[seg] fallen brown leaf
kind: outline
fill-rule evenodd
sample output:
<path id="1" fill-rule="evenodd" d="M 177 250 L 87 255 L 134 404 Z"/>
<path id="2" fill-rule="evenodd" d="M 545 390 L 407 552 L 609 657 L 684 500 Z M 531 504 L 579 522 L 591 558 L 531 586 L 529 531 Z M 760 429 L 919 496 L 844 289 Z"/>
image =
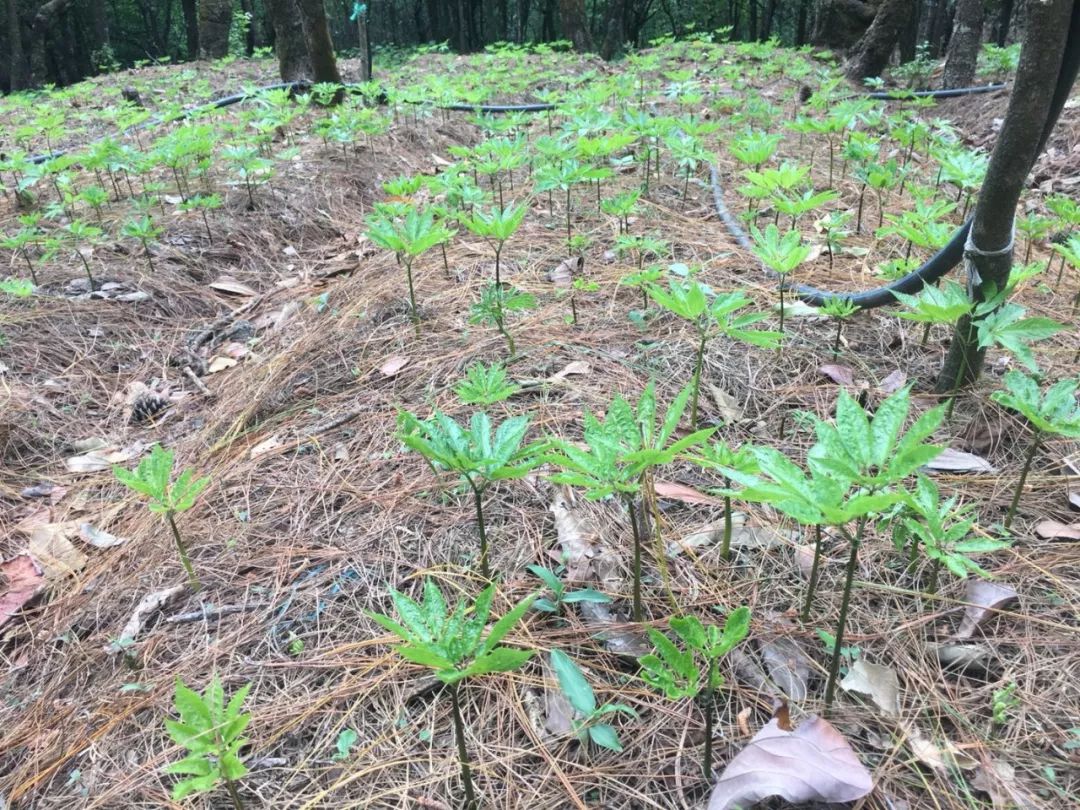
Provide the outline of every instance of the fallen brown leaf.
<path id="1" fill-rule="evenodd" d="M 994 611 L 1017 599 L 1019 594 L 1010 586 L 973 578 L 967 580 L 965 600 L 968 604 L 957 631 L 951 636 L 951 640 L 962 640 L 971 638 L 978 626 Z"/>
<path id="2" fill-rule="evenodd" d="M 79 525 L 79 535 L 84 541 L 97 548 L 107 548 L 122 544 L 127 542 L 127 538 L 119 537 L 103 530 L 97 528 L 88 522 L 84 522 Z"/>
<path id="3" fill-rule="evenodd" d="M 0 626 L 4 625 L 21 607 L 37 595 L 45 586 L 44 572 L 35 560 L 29 554 L 21 554 L 0 562 L 0 572 L 3 576 L 0 582 Z"/>
<path id="4" fill-rule="evenodd" d="M 818 369 L 820 373 L 840 385 L 854 385 L 854 372 L 852 368 L 846 365 L 830 364 L 825 364 Z"/>
<path id="5" fill-rule="evenodd" d="M 952 449 L 946 447 L 937 457 L 926 464 L 926 468 L 933 471 L 946 472 L 980 472 L 992 473 L 997 470 L 984 458 L 974 454 Z"/>
<path id="6" fill-rule="evenodd" d="M 900 713 L 899 692 L 899 682 L 895 671 L 891 668 L 867 662 L 859 658 L 852 666 L 840 684 L 843 689 L 868 696 L 878 708 L 891 717 L 898 717 Z"/>
<path id="7" fill-rule="evenodd" d="M 35 529 L 30 538 L 27 550 L 41 566 L 47 580 L 59 579 L 78 572 L 86 565 L 87 557 L 70 542 L 67 535 L 74 534 L 76 527 L 71 522 L 46 524 Z"/>
<path id="8" fill-rule="evenodd" d="M 657 479 L 654 483 L 654 491 L 658 497 L 675 500 L 694 505 L 712 505 L 723 504 L 722 500 L 703 493 L 691 487 L 673 482 Z"/>
<path id="9" fill-rule="evenodd" d="M 238 360 L 231 357 L 223 356 L 218 355 L 212 358 L 207 366 L 207 374 L 214 374 L 233 367 L 238 364 Z"/>
<path id="10" fill-rule="evenodd" d="M 220 292 L 249 297 L 257 295 L 257 291 L 229 276 L 223 276 L 209 283 L 209 287 Z"/>
<path id="11" fill-rule="evenodd" d="M 811 661 L 804 651 L 794 639 L 782 636 L 767 640 L 759 640 L 759 650 L 770 679 L 790 700 L 798 703 L 806 699 L 811 668 Z"/>
<path id="12" fill-rule="evenodd" d="M 580 375 L 589 374 L 591 370 L 590 363 L 579 360 L 570 362 L 561 370 L 548 378 L 547 382 L 555 382 L 560 381 L 571 375 Z"/>
<path id="13" fill-rule="evenodd" d="M 1046 539 L 1061 539 L 1080 540 L 1080 523 L 1066 524 L 1052 520 L 1045 520 L 1036 525 L 1035 532 L 1039 537 Z"/>
<path id="14" fill-rule="evenodd" d="M 395 355 L 388 358 L 380 365 L 378 370 L 385 377 L 392 377 L 396 375 L 406 366 L 410 363 L 411 358 L 403 355 Z"/>
<path id="15" fill-rule="evenodd" d="M 978 764 L 976 760 L 961 751 L 950 741 L 944 738 L 940 744 L 928 739 L 917 729 L 913 728 L 908 732 L 907 743 L 914 755 L 922 762 L 935 770 L 947 773 L 956 768 L 967 770 L 975 768 Z"/>
<path id="16" fill-rule="evenodd" d="M 186 585 L 178 585 L 165 589 L 150 593 L 143 597 L 136 606 L 131 616 L 118 637 L 103 648 L 107 653 L 114 654 L 120 652 L 135 641 L 144 624 L 151 614 L 159 610 L 180 596 L 186 589 Z"/>
<path id="17" fill-rule="evenodd" d="M 813 716 L 793 731 L 783 731 L 777 719 L 771 720 L 727 766 L 714 787 L 707 810 L 727 810 L 738 807 L 746 808 L 767 798 L 776 796 L 793 803 L 818 801 L 828 803 L 850 802 L 866 796 L 873 789 L 873 779 L 840 732 L 822 718 Z"/>
<path id="18" fill-rule="evenodd" d="M 897 369 L 892 372 L 878 384 L 878 388 L 882 393 L 889 394 L 895 393 L 907 383 L 907 374 L 901 370 Z"/>

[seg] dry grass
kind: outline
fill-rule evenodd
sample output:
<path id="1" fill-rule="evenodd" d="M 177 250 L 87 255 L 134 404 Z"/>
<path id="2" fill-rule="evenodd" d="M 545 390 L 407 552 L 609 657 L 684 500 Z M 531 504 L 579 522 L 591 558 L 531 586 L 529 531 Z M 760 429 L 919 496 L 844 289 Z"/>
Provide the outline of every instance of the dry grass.
<path id="1" fill-rule="evenodd" d="M 251 775 L 242 782 L 245 799 L 254 807 L 454 807 L 459 791 L 448 704 L 424 673 L 395 657 L 365 610 L 388 610 L 387 586 L 409 590 L 424 576 L 436 576 L 445 589 L 471 594 L 478 585 L 465 571 L 477 552 L 470 500 L 442 484 L 393 437 L 398 409 L 468 414 L 449 390 L 470 362 L 504 357 L 498 333 L 466 323 L 468 307 L 492 273 L 490 250 L 464 233 L 449 247 L 449 276 L 436 251 L 419 261 L 417 277 L 424 318 L 417 337 L 404 307 L 404 272 L 357 236 L 382 179 L 435 168 L 432 155 L 477 136 L 459 117 L 418 128 L 405 120 L 348 169 L 314 138 L 250 213 L 232 196 L 218 245 L 206 246 L 197 221 L 171 225 L 154 277 L 143 273 L 141 256 L 105 250 L 102 267 L 152 295 L 142 304 L 70 300 L 60 288 L 80 268 L 58 263 L 45 272 L 48 294 L 27 305 L 3 302 L 5 464 L 0 479 L 2 558 L 25 544 L 14 524 L 44 516 L 19 491 L 43 478 L 69 488 L 47 519 L 97 521 L 119 504 L 102 528 L 130 540 L 116 549 L 90 550 L 85 569 L 50 583 L 48 592 L 0 630 L 0 794 L 14 807 L 162 807 L 171 784 L 159 769 L 178 755 L 163 731 L 175 678 L 200 686 L 217 671 L 230 689 L 252 680 Z M 986 807 L 986 795 L 971 788 L 972 773 L 937 774 L 916 761 L 903 740 L 913 728 L 982 762 L 1005 761 L 1036 806 L 1066 807 L 1080 791 L 1080 768 L 1061 748 L 1079 705 L 1077 610 L 1080 567 L 1076 543 L 1037 540 L 1030 527 L 1041 518 L 1070 519 L 1058 460 L 1072 448 L 1055 442 L 1043 453 L 1024 500 L 1015 548 L 989 562 L 996 576 L 1021 592 L 1019 605 L 984 624 L 987 672 L 944 672 L 932 647 L 955 628 L 964 595 L 956 582 L 927 597 L 885 537 L 871 537 L 862 556 L 848 638 L 866 659 L 895 668 L 903 686 L 901 723 L 891 723 L 846 694 L 831 717 L 874 773 L 877 787 L 862 808 Z M 484 807 L 699 807 L 707 790 L 699 775 L 700 716 L 687 702 L 669 703 L 637 681 L 633 661 L 603 651 L 595 626 L 572 614 L 562 623 L 532 617 L 513 639 L 541 651 L 558 646 L 585 665 L 600 699 L 630 703 L 642 719 L 619 721 L 624 754 L 601 753 L 544 733 L 543 699 L 553 682 L 537 661 L 518 673 L 475 681 L 466 688 L 472 752 Z M 616 392 L 633 397 L 652 378 L 667 402 L 692 372 L 692 333 L 672 317 L 657 318 L 642 332 L 625 318 L 638 293 L 615 285 L 627 266 L 603 256 L 616 234 L 581 197 L 576 225 L 593 238 L 585 269 L 602 291 L 579 298 L 580 325 L 572 327 L 547 275 L 564 256 L 560 208 L 549 218 L 543 198 L 507 247 L 512 283 L 539 296 L 542 307 L 510 324 L 521 351 L 510 371 L 528 390 L 495 411 L 529 413 L 536 432 L 576 436 L 584 410 L 601 411 Z M 712 547 L 668 560 L 668 587 L 683 611 L 750 604 L 754 617 L 749 652 L 779 637 L 794 640 L 813 663 L 809 695 L 791 707 L 798 718 L 820 710 L 826 656 L 813 630 L 834 624 L 846 551 L 831 539 L 812 625 L 795 619 L 805 587 L 794 558 L 799 540 L 740 550 L 727 565 Z M 63 471 L 73 441 L 88 436 L 171 445 L 185 464 L 213 475 L 213 485 L 181 523 L 207 589 L 172 603 L 146 626 L 127 656 L 104 652 L 144 595 L 182 581 L 180 565 L 162 526 L 107 474 L 76 476 Z M 837 388 L 817 370 L 830 358 L 831 324 L 793 318 L 791 342 L 780 355 L 714 343 L 707 358 L 706 379 L 741 403 L 746 418 L 719 431 L 729 441 L 776 442 L 798 457 L 810 442 L 788 416 L 798 408 L 831 414 Z M 648 200 L 633 230 L 658 231 L 716 288 L 746 287 L 762 306 L 773 299 L 753 261 L 738 251 L 710 211 L 707 190 L 694 186 L 684 207 L 679 179 L 669 178 Z M 941 477 L 979 507 L 983 526 L 1002 519 L 1026 439 L 1020 423 L 986 403 L 1000 368 L 995 361 L 983 384 L 964 397 L 940 441 L 984 454 L 1000 473 Z M 558 553 L 550 505 L 558 493 L 541 476 L 492 489 L 487 508 L 495 569 L 502 572 L 501 610 L 536 586 L 523 567 Z M 876 398 L 876 384 L 897 368 L 927 392 L 946 347 L 943 332 L 921 349 L 916 329 L 873 311 L 848 326 L 843 357 Z M 201 378 L 212 396 L 204 396 L 169 360 L 187 356 L 189 338 L 242 303 L 206 287 L 223 273 L 260 292 L 237 318 L 251 322 L 290 307 L 282 324 L 260 326 L 250 352 L 235 368 Z M 718 761 L 729 760 L 770 716 L 774 697 L 729 670 L 718 723 Z M 628 526 L 612 504 L 576 502 L 623 576 L 608 588 L 628 594 Z M 661 500 L 663 537 L 674 541 L 721 519 L 721 509 Z M 123 398 L 135 381 L 177 399 L 152 425 L 129 424 Z M 991 693 L 1015 680 L 1021 705 L 1003 728 L 990 728 Z M 1070 373 L 1075 334 L 1043 346 L 1039 359 L 1052 376 Z M 1066 319 L 1076 278 L 1059 295 L 1023 294 L 1031 309 Z M 671 612 L 655 561 L 648 561 L 648 612 L 658 624 Z M 361 739 L 348 761 L 332 761 L 335 737 L 349 726 Z M 684 465 L 664 476 L 699 488 L 717 483 Z M 862 265 L 850 263 L 828 277 L 866 287 Z M 588 362 L 590 373 L 540 384 L 572 361 Z M 197 353 L 209 358 L 233 324 L 226 323 Z M 392 377 L 378 371 L 394 355 L 410 361 Z M 755 509 L 750 523 L 778 526 L 777 515 Z M 252 449 L 276 437 L 276 447 L 253 458 Z M 1045 780 L 1052 765 L 1061 795 Z M 706 396 L 704 417 L 719 416 Z"/>

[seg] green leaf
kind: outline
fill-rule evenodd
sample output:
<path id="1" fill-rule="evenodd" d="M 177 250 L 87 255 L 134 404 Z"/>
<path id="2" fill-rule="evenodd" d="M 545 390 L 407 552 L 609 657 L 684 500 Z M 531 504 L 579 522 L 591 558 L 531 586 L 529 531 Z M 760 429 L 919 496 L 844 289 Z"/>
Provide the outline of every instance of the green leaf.
<path id="1" fill-rule="evenodd" d="M 550 655 L 550 662 L 555 672 L 561 689 L 573 708 L 578 712 L 586 717 L 591 716 L 596 709 L 595 697 L 591 687 L 578 666 L 574 663 L 572 659 L 560 650 L 554 648 Z"/>
<path id="2" fill-rule="evenodd" d="M 510 611 L 497 621 L 484 641 L 480 650 L 481 654 L 490 652 L 521 619 L 536 598 L 536 594 L 532 594 L 520 602 Z"/>
<path id="3" fill-rule="evenodd" d="M 476 658 L 464 672 L 465 676 L 471 676 L 497 672 L 509 672 L 519 668 L 532 657 L 534 650 L 522 650 L 505 647 L 497 647 L 490 652 Z"/>
<path id="4" fill-rule="evenodd" d="M 623 749 L 615 730 L 611 725 L 605 724 L 598 724 L 587 727 L 590 740 L 595 744 L 601 747 L 620 753 Z"/>
<path id="5" fill-rule="evenodd" d="M 192 755 L 166 766 L 162 769 L 164 773 L 186 775 L 205 776 L 211 773 L 212 767 L 212 763 L 203 756 Z"/>

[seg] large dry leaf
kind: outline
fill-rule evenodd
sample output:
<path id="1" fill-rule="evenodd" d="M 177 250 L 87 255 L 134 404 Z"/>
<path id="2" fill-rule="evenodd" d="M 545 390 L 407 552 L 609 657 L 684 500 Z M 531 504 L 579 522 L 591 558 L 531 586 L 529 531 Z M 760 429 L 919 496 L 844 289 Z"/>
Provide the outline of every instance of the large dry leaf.
<path id="1" fill-rule="evenodd" d="M 673 482 L 657 479 L 654 483 L 654 491 L 658 497 L 675 500 L 694 505 L 715 505 L 722 504 L 722 500 L 710 496 L 691 487 Z"/>
<path id="2" fill-rule="evenodd" d="M 396 375 L 406 366 L 410 363 L 411 359 L 409 356 L 399 355 L 393 355 L 385 360 L 379 367 L 380 373 L 385 377 L 392 377 Z"/>
<path id="3" fill-rule="evenodd" d="M 894 393 L 904 386 L 907 381 L 907 376 L 904 371 L 897 369 L 892 372 L 883 379 L 878 385 L 878 389 L 883 393 L 887 395 Z"/>
<path id="4" fill-rule="evenodd" d="M 207 374 L 214 374 L 228 369 L 234 367 L 238 364 L 238 360 L 231 357 L 218 355 L 213 357 L 209 362 L 207 366 Z"/>
<path id="5" fill-rule="evenodd" d="M 209 284 L 210 288 L 225 293 L 249 297 L 257 295 L 257 291 L 229 276 L 223 276 Z"/>
<path id="6" fill-rule="evenodd" d="M 253 446 L 249 452 L 249 458 L 254 459 L 266 454 L 282 446 L 283 442 L 279 435 L 275 434 Z"/>
<path id="7" fill-rule="evenodd" d="M 68 535 L 77 532 L 77 525 L 73 522 L 47 524 L 36 528 L 31 535 L 27 550 L 42 567 L 45 577 L 50 580 L 59 579 L 78 572 L 86 565 L 87 557 L 70 542 Z"/>
<path id="8" fill-rule="evenodd" d="M 70 457 L 65 460 L 65 464 L 68 470 L 73 473 L 91 473 L 109 470 L 115 465 L 127 463 L 141 455 L 144 449 L 144 444 L 138 441 L 128 447 L 120 449 L 109 447 L 104 447 L 86 452 L 81 455 Z"/>
<path id="9" fill-rule="evenodd" d="M 44 572 L 30 555 L 20 554 L 0 563 L 0 623 L 1 627 L 26 603 L 42 590 L 45 584 Z"/>
<path id="10" fill-rule="evenodd" d="M 617 580 L 613 566 L 599 566 L 600 539 L 596 527 L 579 509 L 572 507 L 566 497 L 561 493 L 557 493 L 548 509 L 553 513 L 558 543 L 561 549 L 560 559 L 564 561 L 566 568 L 565 578 L 568 583 L 585 583 L 594 581 Z"/>
<path id="11" fill-rule="evenodd" d="M 776 796 L 792 803 L 819 801 L 829 803 L 850 802 L 866 796 L 873 788 L 873 779 L 839 731 L 821 717 L 813 716 L 793 731 L 783 731 L 776 719 L 771 720 L 727 766 L 715 786 L 707 810 L 725 810 L 749 807 L 767 798 Z"/>
<path id="12" fill-rule="evenodd" d="M 835 364 L 825 364 L 818 369 L 820 373 L 840 385 L 854 385 L 854 371 L 850 366 Z"/>
<path id="13" fill-rule="evenodd" d="M 111 654 L 119 653 L 135 641 L 143 626 L 149 617 L 184 593 L 186 589 L 186 585 L 178 585 L 165 589 L 150 593 L 143 597 L 136 606 L 131 616 L 118 637 L 105 646 L 105 651 Z"/>
<path id="14" fill-rule="evenodd" d="M 1045 520 L 1036 525 L 1035 531 L 1038 536 L 1045 539 L 1059 539 L 1080 540 L 1080 523 L 1066 524 L 1052 520 Z"/>
<path id="15" fill-rule="evenodd" d="M 899 692 L 899 682 L 895 671 L 891 668 L 867 662 L 859 658 L 852 666 L 840 684 L 843 689 L 868 696 L 888 717 L 898 717 L 900 713 Z"/>
<path id="16" fill-rule="evenodd" d="M 965 601 L 969 603 L 958 628 L 951 638 L 956 641 L 971 638 L 978 626 L 994 611 L 1000 609 L 1018 598 L 1018 593 L 1010 586 L 979 579 L 967 579 Z"/>
<path id="17" fill-rule="evenodd" d="M 591 373 L 591 367 L 589 363 L 581 360 L 577 360 L 569 363 L 562 369 L 547 379 L 547 382 L 556 382 L 564 380 L 567 377 L 573 375 L 583 375 Z"/>
<path id="18" fill-rule="evenodd" d="M 771 681 L 792 701 L 798 703 L 806 699 L 812 662 L 796 641 L 788 637 L 778 637 L 770 640 L 759 640 L 759 650 Z"/>
<path id="19" fill-rule="evenodd" d="M 977 768 L 971 782 L 973 788 L 988 794 L 995 810 L 1029 810 L 1042 806 L 1036 798 L 1028 793 L 1017 783 L 1015 769 L 1012 765 L 1001 760 L 993 759 Z"/>
<path id="20" fill-rule="evenodd" d="M 724 424 L 729 425 L 742 419 L 744 415 L 744 410 L 740 405 L 736 398 L 714 384 L 709 384 L 709 388 L 713 401 L 716 406 L 719 415 Z"/>
<path id="21" fill-rule="evenodd" d="M 943 472 L 967 472 L 992 473 L 997 470 L 984 458 L 974 454 L 956 450 L 946 447 L 937 457 L 926 464 L 926 468 L 932 471 Z"/>
<path id="22" fill-rule="evenodd" d="M 917 729 L 913 728 L 909 732 L 907 738 L 908 746 L 919 760 L 935 770 L 948 774 L 957 768 L 969 770 L 978 765 L 977 761 L 962 752 L 950 741 L 944 738 L 940 744 L 928 739 Z"/>

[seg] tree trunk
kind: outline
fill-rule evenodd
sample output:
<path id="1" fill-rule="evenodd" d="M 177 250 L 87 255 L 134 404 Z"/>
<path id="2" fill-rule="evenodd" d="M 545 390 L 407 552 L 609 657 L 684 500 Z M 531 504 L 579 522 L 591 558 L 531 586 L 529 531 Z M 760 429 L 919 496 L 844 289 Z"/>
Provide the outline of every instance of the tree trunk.
<path id="1" fill-rule="evenodd" d="M 928 43 L 929 55 L 934 58 L 939 57 L 942 53 L 946 30 L 949 23 L 948 0 L 932 0 L 932 5 L 929 11 L 927 25 L 927 35 L 924 40 Z"/>
<path id="2" fill-rule="evenodd" d="M 981 44 L 983 25 L 983 0 L 957 0 L 954 21 L 953 33 L 949 43 L 943 78 L 943 88 L 958 88 L 972 85 L 975 78 L 977 60 Z"/>
<path id="3" fill-rule="evenodd" d="M 516 42 L 521 45 L 525 42 L 528 32 L 528 24 L 531 7 L 530 0 L 518 0 L 518 13 Z"/>
<path id="4" fill-rule="evenodd" d="M 998 17 L 996 22 L 995 39 L 997 45 L 1001 47 L 1005 46 L 1007 42 L 1010 29 L 1010 24 L 1014 8 L 1014 0 L 1002 0 Z"/>
<path id="5" fill-rule="evenodd" d="M 368 16 L 366 13 L 361 16 L 357 19 L 358 35 L 358 49 L 360 57 L 360 81 L 365 82 L 370 81 L 372 71 Z"/>
<path id="6" fill-rule="evenodd" d="M 845 70 L 847 77 L 853 81 L 860 82 L 866 78 L 879 76 L 883 72 L 896 45 L 900 33 L 913 8 L 913 0 L 884 0 L 869 28 L 855 48 L 855 52 Z"/>
<path id="7" fill-rule="evenodd" d="M 584 0 L 558 0 L 563 36 L 572 43 L 575 51 L 580 52 L 590 52 L 594 51 L 594 44 L 587 23 L 584 5 Z"/>
<path id="8" fill-rule="evenodd" d="M 324 0 L 294 0 L 299 11 L 308 54 L 313 71 L 312 80 L 317 83 L 324 82 L 340 84 L 342 80 L 336 64 L 336 58 L 325 11 Z"/>
<path id="9" fill-rule="evenodd" d="M 22 33 L 19 14 L 18 0 L 6 0 L 6 22 L 9 50 L 10 90 L 13 92 L 28 88 L 28 78 L 22 44 Z"/>
<path id="10" fill-rule="evenodd" d="M 277 55 L 281 80 L 288 82 L 313 79 L 314 71 L 308 53 L 299 11 L 294 0 L 266 0 L 266 9 L 275 33 L 275 50 Z"/>
<path id="11" fill-rule="evenodd" d="M 858 0 L 818 0 L 816 14 L 810 36 L 811 43 L 819 47 L 845 51 L 854 46 L 865 33 L 873 21 L 878 7 L 875 3 Z"/>
<path id="12" fill-rule="evenodd" d="M 600 53 L 601 58 L 605 60 L 611 60 L 623 45 L 623 37 L 625 25 L 626 9 L 626 0 L 609 0 L 605 28 L 605 34 Z"/>
<path id="13" fill-rule="evenodd" d="M 199 0 L 199 31 L 198 36 L 199 54 L 201 59 L 215 59 L 224 57 L 228 54 L 229 42 L 229 35 L 232 18 L 232 0 Z"/>
<path id="14" fill-rule="evenodd" d="M 186 53 L 188 59 L 194 60 L 199 58 L 199 25 L 198 0 L 182 0 L 182 11 L 185 25 L 186 43 Z"/>
<path id="15" fill-rule="evenodd" d="M 1004 289 L 1011 271 L 1012 257 L 1010 246 L 1017 203 L 1031 168 L 1048 135 L 1050 119 L 1059 112 L 1070 87 L 1061 92 L 1059 76 L 1064 69 L 1069 74 L 1067 84 L 1075 79 L 1076 62 L 1063 69 L 1063 56 L 1071 19 L 1080 18 L 1080 5 L 1074 6 L 1074 0 L 1041 0 L 1027 4 L 1027 28 L 1017 73 L 1007 112 L 991 158 L 974 214 L 969 244 L 978 248 L 979 253 L 965 252 L 976 302 L 984 301 L 994 292 Z M 978 347 L 976 331 L 966 317 L 957 325 L 948 355 L 936 385 L 936 390 L 943 393 L 976 380 L 981 372 L 986 350 Z"/>

